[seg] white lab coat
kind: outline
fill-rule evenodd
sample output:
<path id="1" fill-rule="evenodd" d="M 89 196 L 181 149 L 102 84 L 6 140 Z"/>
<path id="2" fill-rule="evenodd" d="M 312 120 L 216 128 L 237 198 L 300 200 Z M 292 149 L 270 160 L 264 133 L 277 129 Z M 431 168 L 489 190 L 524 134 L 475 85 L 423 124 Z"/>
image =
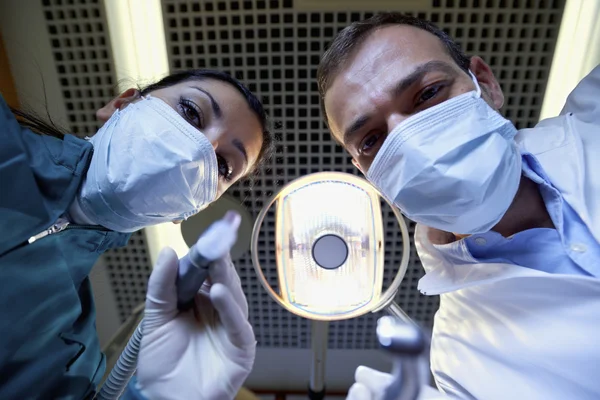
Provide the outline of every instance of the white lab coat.
<path id="1" fill-rule="evenodd" d="M 415 243 L 426 273 L 419 283 L 419 290 L 426 295 L 441 295 L 440 308 L 435 317 L 431 353 L 431 368 L 439 389 L 458 398 L 495 399 L 527 399 L 600 399 L 600 279 L 581 276 L 551 274 L 515 265 L 488 263 L 455 265 L 430 243 L 426 227 L 418 226 L 415 233 Z M 537 158 L 554 186 L 561 192 L 564 199 L 578 214 L 600 243 L 600 65 L 571 92 L 561 116 L 540 122 L 535 128 L 520 131 L 515 140 L 522 148 Z"/>

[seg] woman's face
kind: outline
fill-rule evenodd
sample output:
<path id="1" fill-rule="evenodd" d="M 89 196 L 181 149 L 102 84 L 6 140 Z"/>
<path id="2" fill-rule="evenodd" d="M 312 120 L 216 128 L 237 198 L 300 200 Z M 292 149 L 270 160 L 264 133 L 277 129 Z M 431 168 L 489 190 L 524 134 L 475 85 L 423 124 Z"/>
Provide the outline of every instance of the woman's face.
<path id="1" fill-rule="evenodd" d="M 156 90 L 148 94 L 164 101 L 208 138 L 215 150 L 218 164 L 219 181 L 217 195 L 221 195 L 232 185 L 251 171 L 257 162 L 263 141 L 263 130 L 258 118 L 249 106 L 246 100 L 240 92 L 228 83 L 210 79 L 183 82 L 170 87 Z"/>
<path id="2" fill-rule="evenodd" d="M 251 109 L 242 94 L 235 88 L 228 83 L 208 78 L 201 80 L 191 80 L 153 91 L 147 94 L 160 99 L 168 104 L 193 126 L 206 136 L 212 144 L 217 157 L 219 179 L 217 196 L 221 196 L 228 188 L 251 171 L 257 163 L 263 141 L 263 130 L 258 118 Z M 140 100 L 139 93 L 136 89 L 129 89 L 97 112 L 97 117 L 105 122 L 118 109 L 123 109 L 129 104 Z"/>

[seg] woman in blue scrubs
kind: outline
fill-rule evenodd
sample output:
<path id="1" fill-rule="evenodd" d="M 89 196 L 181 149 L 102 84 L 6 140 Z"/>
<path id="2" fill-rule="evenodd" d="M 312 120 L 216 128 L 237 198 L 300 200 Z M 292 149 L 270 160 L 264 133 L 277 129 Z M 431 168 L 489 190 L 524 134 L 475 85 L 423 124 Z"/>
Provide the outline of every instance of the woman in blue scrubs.
<path id="1" fill-rule="evenodd" d="M 191 70 L 171 75 L 141 90 L 129 89 L 99 110 L 96 115 L 105 125 L 91 138 L 81 139 L 63 132 L 34 116 L 10 109 L 0 96 L 0 283 L 0 399 L 62 398 L 75 399 L 92 398 L 105 369 L 105 360 L 101 352 L 95 327 L 95 308 L 88 274 L 100 255 L 107 250 L 126 245 L 132 232 L 150 225 L 171 221 L 179 222 L 203 209 L 237 181 L 252 172 L 268 155 L 272 142 L 263 108 L 259 100 L 239 82 L 224 73 L 206 70 Z"/>

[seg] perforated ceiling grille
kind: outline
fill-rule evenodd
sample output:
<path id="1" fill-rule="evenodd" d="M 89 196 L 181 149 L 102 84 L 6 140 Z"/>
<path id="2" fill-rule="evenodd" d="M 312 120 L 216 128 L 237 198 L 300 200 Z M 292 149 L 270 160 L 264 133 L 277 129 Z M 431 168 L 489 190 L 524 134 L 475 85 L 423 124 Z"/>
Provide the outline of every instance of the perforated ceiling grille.
<path id="1" fill-rule="evenodd" d="M 211 68 L 222 69 L 242 80 L 261 96 L 270 116 L 281 124 L 276 131 L 279 140 L 275 160 L 263 169 L 252 183 L 244 182 L 235 186 L 231 192 L 256 216 L 271 194 L 288 181 L 302 175 L 323 170 L 334 170 L 356 173 L 344 151 L 333 143 L 321 118 L 315 78 L 319 59 L 326 45 L 337 32 L 351 22 L 365 18 L 376 12 L 376 0 L 372 12 L 297 11 L 292 0 L 248 1 L 203 1 L 163 0 L 163 11 L 170 66 L 172 70 L 195 68 Z M 519 127 L 531 126 L 537 122 L 562 12 L 564 1 L 436 0 L 423 2 L 423 9 L 409 12 L 415 16 L 432 20 L 455 37 L 468 53 L 481 55 L 492 66 L 507 95 L 504 112 Z M 309 323 L 283 310 L 271 300 L 261 288 L 253 272 L 250 257 L 246 256 L 236 262 L 250 306 L 250 317 L 261 346 L 309 347 Z M 438 298 L 422 296 L 417 292 L 416 285 L 423 272 L 411 242 L 411 261 L 397 301 L 413 318 L 429 326 L 438 305 Z M 358 319 L 333 323 L 330 329 L 330 348 L 375 348 L 374 324 L 378 316 L 370 315 Z M 400 261 L 402 245 L 392 214 L 388 210 L 385 215 L 386 237 L 386 285 Z M 276 286 L 273 237 L 274 221 L 272 217 L 266 219 L 260 244 L 260 258 L 269 281 Z"/>
<path id="2" fill-rule="evenodd" d="M 276 158 L 261 170 L 254 182 L 243 182 L 232 188 L 232 194 L 242 201 L 255 216 L 275 190 L 295 177 L 324 169 L 356 173 L 344 151 L 333 143 L 321 119 L 315 77 L 320 55 L 335 33 L 351 22 L 365 18 L 378 10 L 374 0 L 372 12 L 296 10 L 292 0 L 212 1 L 163 0 L 163 15 L 171 70 L 206 67 L 226 70 L 243 81 L 262 97 L 270 116 L 280 123 Z M 491 65 L 506 94 L 504 113 L 520 128 L 531 126 L 537 121 L 565 0 L 432 0 L 423 2 L 423 8 L 410 11 L 415 16 L 432 20 L 453 35 L 468 53 L 480 55 Z M 72 130 L 79 135 L 93 134 L 99 126 L 94 117 L 95 111 L 111 98 L 115 80 L 109 49 L 109 39 L 101 0 L 40 0 L 43 5 L 56 64 Z M 247 255 L 236 262 L 250 306 L 250 318 L 261 346 L 290 347 L 309 347 L 309 323 L 280 309 L 262 290 L 253 272 L 250 259 Z M 105 257 L 122 318 L 144 299 L 145 287 L 150 268 L 143 233 L 136 233 L 127 248 L 108 253 Z M 418 294 L 416 285 L 423 272 L 411 242 L 411 261 L 397 301 L 414 318 L 430 326 L 439 299 Z M 377 316 L 372 315 L 330 325 L 330 348 L 358 349 L 375 347 L 374 326 Z M 386 284 L 401 259 L 402 244 L 391 214 L 386 210 L 384 221 L 386 227 Z M 272 241 L 274 225 L 272 216 L 265 221 L 260 257 L 271 283 L 276 285 Z"/>
<path id="3" fill-rule="evenodd" d="M 120 316 L 123 322 L 131 313 L 134 308 L 144 302 L 147 288 L 147 282 L 152 268 L 143 231 L 134 232 L 127 246 L 123 248 L 113 250 L 106 252 L 103 256 Z"/>
<path id="4" fill-rule="evenodd" d="M 80 137 L 94 134 L 102 124 L 96 120 L 95 112 L 109 101 L 114 95 L 115 80 L 113 64 L 110 53 L 110 41 L 102 2 L 97 0 L 41 0 L 60 85 L 65 102 L 70 131 Z M 123 321 L 130 314 L 131 310 L 144 300 L 148 275 L 151 269 L 143 232 L 134 233 L 128 247 L 107 252 L 104 256 L 110 281 L 118 304 L 120 314 Z"/>
<path id="5" fill-rule="evenodd" d="M 112 98 L 114 81 L 113 66 L 110 55 L 110 41 L 108 36 L 102 3 L 97 0 L 42 0 L 43 8 L 57 70 L 70 124 L 71 132 L 79 136 L 95 133 L 101 125 L 95 118 L 95 112 Z"/>

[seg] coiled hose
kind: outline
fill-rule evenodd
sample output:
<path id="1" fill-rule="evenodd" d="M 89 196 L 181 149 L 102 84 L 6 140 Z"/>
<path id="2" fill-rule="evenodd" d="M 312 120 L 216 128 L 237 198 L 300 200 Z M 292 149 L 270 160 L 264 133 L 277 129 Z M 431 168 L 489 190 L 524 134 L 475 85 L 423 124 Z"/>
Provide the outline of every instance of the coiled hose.
<path id="1" fill-rule="evenodd" d="M 119 398 L 130 380 L 136 369 L 137 365 L 137 361 L 143 335 L 143 319 L 137 327 L 120 356 L 117 362 L 111 371 L 109 376 L 104 383 L 100 391 L 95 398 L 99 400 L 115 400 Z"/>

